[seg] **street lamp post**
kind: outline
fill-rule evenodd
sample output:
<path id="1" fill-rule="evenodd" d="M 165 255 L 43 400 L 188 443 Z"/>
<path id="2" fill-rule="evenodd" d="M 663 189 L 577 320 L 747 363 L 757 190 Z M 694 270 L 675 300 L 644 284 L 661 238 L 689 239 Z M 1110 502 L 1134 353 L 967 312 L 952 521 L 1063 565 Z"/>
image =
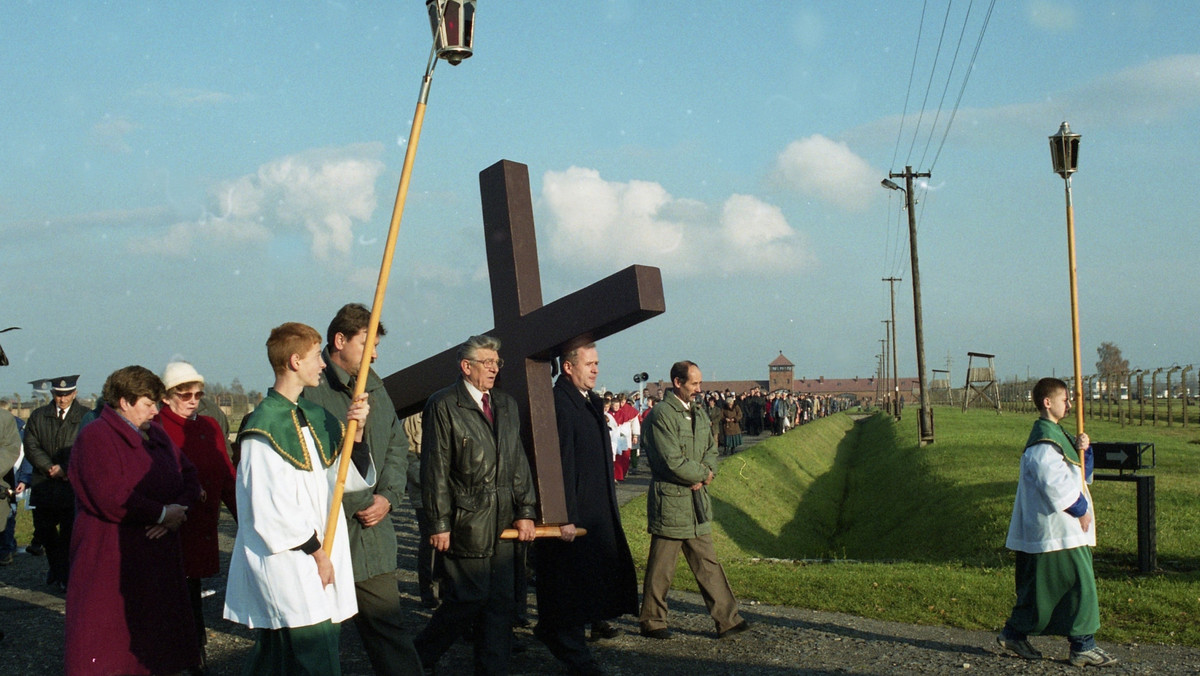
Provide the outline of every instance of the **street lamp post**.
<path id="1" fill-rule="evenodd" d="M 377 338 L 381 314 L 409 186 L 434 68 L 439 59 L 444 59 L 454 66 L 472 55 L 476 0 L 426 0 L 433 36 L 433 44 L 422 83 L 413 119 L 370 315 L 365 345 L 374 345 Z M 340 454 L 338 474 L 323 542 L 326 553 L 331 554 L 339 516 L 354 438 L 357 431 L 357 420 L 348 420 Z M 369 349 L 364 351 L 358 370 L 352 401 L 365 392 L 371 362 Z"/>
<path id="2" fill-rule="evenodd" d="M 633 382 L 638 385 L 639 401 L 643 405 L 645 404 L 644 391 L 645 384 L 648 380 L 648 374 L 645 372 L 640 372 L 633 375 Z"/>

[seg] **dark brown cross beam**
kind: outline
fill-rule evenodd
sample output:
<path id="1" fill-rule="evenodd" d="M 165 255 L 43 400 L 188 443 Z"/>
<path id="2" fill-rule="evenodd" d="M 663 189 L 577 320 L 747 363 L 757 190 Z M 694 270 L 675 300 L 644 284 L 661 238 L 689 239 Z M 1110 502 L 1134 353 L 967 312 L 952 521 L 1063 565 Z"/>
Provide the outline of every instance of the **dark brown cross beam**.
<path id="1" fill-rule="evenodd" d="M 543 305 L 533 214 L 527 166 L 503 159 L 480 173 L 481 198 L 495 327 L 486 333 L 501 340 L 501 354 L 508 363 L 499 375 L 497 387 L 517 398 L 522 421 L 522 436 L 536 480 L 542 523 L 559 524 L 567 521 L 552 385 L 551 361 L 567 343 L 597 341 L 666 311 L 659 269 L 636 264 L 547 305 Z M 384 383 L 401 417 L 420 411 L 429 396 L 459 375 L 454 347 L 384 378 Z"/>

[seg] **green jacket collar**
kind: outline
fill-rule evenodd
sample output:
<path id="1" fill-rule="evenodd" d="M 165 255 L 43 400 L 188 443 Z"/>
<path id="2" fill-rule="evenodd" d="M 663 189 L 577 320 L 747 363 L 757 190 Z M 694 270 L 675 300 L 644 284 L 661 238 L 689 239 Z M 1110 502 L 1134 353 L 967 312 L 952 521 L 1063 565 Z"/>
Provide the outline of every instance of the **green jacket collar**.
<path id="1" fill-rule="evenodd" d="M 322 356 L 326 364 L 324 376 L 333 388 L 343 390 L 349 393 L 353 393 L 357 373 L 352 374 L 331 360 L 328 345 L 323 350 Z M 365 392 L 372 392 L 383 386 L 383 382 L 373 369 L 369 367 Z"/>
<path id="2" fill-rule="evenodd" d="M 1025 446 L 1026 449 L 1038 443 L 1048 443 L 1057 446 L 1068 462 L 1075 465 L 1080 465 L 1079 452 L 1075 449 L 1073 440 L 1060 425 L 1044 418 L 1039 418 L 1034 424 L 1029 437 Z"/>
<path id="3" fill-rule="evenodd" d="M 238 435 L 240 440 L 250 433 L 263 436 L 280 456 L 298 469 L 309 470 L 313 468 L 313 455 L 307 447 L 300 428 L 307 424 L 311 429 L 316 445 L 316 456 L 322 468 L 329 468 L 336 458 L 344 431 L 342 423 L 324 408 L 302 398 L 295 404 L 271 388 L 264 399 L 250 414 Z"/>

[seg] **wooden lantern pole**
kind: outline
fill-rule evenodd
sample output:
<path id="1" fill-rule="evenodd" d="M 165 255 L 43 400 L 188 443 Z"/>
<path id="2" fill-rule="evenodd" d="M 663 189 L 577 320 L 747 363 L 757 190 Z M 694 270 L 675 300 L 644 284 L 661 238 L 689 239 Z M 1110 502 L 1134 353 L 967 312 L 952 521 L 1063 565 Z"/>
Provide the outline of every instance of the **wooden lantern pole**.
<path id="1" fill-rule="evenodd" d="M 379 325 L 395 249 L 408 191 L 434 68 L 438 59 L 435 40 L 416 106 L 396 197 L 371 310 L 364 350 L 356 378 L 352 401 L 361 396 L 365 390 Z M 345 483 L 348 475 L 352 450 L 358 426 L 357 421 L 349 419 L 340 452 L 338 473 L 323 542 L 324 551 L 331 556 L 334 537 L 337 529 Z"/>

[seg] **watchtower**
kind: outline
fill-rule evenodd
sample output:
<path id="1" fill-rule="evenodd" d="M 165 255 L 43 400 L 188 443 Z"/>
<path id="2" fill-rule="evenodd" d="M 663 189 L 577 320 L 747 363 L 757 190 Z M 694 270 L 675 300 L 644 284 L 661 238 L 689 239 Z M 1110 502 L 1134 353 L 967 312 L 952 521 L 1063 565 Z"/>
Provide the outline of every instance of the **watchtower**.
<path id="1" fill-rule="evenodd" d="M 994 365 L 994 355 L 974 352 L 968 352 L 968 363 L 962 410 L 965 412 L 973 401 L 980 398 L 990 402 L 999 414 L 1001 410 L 998 383 L 996 379 Z M 973 361 L 976 357 L 982 360 L 986 359 L 986 366 L 973 367 Z"/>
<path id="2" fill-rule="evenodd" d="M 794 364 L 783 355 L 781 350 L 779 356 L 769 364 L 768 392 L 774 392 L 780 390 L 792 391 L 794 383 Z"/>
<path id="3" fill-rule="evenodd" d="M 953 404 L 953 394 L 950 383 L 950 374 L 948 370 L 933 369 L 933 377 L 930 383 L 931 395 L 937 395 L 939 401 L 936 403 L 951 405 Z"/>

